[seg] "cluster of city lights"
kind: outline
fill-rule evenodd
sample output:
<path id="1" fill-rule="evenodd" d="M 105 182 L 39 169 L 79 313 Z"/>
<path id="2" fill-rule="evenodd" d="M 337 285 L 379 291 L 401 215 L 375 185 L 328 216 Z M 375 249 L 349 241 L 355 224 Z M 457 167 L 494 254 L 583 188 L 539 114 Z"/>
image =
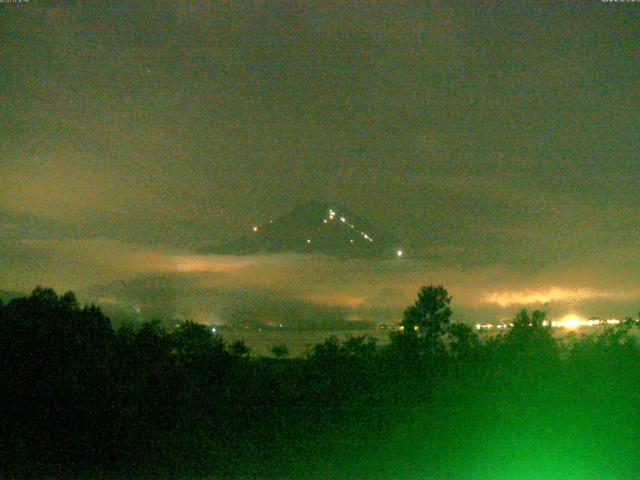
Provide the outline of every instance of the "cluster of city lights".
<path id="1" fill-rule="evenodd" d="M 334 209 L 329 209 L 328 214 L 328 218 L 323 219 L 323 224 L 327 224 L 332 221 L 336 220 L 338 218 L 340 222 L 352 229 L 355 229 L 355 225 L 351 223 L 343 216 L 337 217 L 336 213 Z M 360 235 L 367 241 L 373 243 L 373 239 L 364 231 L 360 231 Z M 350 243 L 354 243 L 354 239 L 350 239 Z"/>
<path id="2" fill-rule="evenodd" d="M 348 221 L 346 217 L 342 216 L 337 216 L 335 209 L 329 209 L 327 217 L 323 219 L 323 224 L 328 225 L 329 223 L 337 220 L 338 221 L 351 229 L 356 229 L 356 226 Z M 373 238 L 365 231 L 360 231 L 359 233 L 362 238 L 366 241 L 370 243 L 374 242 Z M 404 252 L 399 248 L 396 252 L 396 257 L 402 257 Z M 253 225 L 252 230 L 254 233 L 258 233 L 260 229 L 258 225 Z M 306 244 L 312 244 L 312 238 L 306 236 L 305 241 Z M 348 240 L 351 244 L 355 243 L 355 239 L 351 238 Z M 270 220 L 269 223 L 273 225 L 273 220 Z"/>
<path id="3" fill-rule="evenodd" d="M 405 326 L 402 326 L 402 325 L 398 327 L 398 329 L 400 332 L 404 332 L 405 330 Z M 417 325 L 413 327 L 413 330 L 417 332 L 418 331 L 421 329 Z"/>
<path id="4" fill-rule="evenodd" d="M 582 327 L 606 326 L 611 326 L 620 324 L 620 320 L 612 318 L 613 319 L 602 319 L 596 318 L 584 319 L 574 314 L 570 314 L 558 320 L 543 321 L 543 326 L 547 327 L 568 329 L 572 330 Z M 483 324 L 477 323 L 475 326 L 476 330 L 481 330 L 486 331 L 495 329 L 498 330 L 504 330 L 513 327 L 514 323 L 501 323 L 497 324 L 489 323 Z"/>

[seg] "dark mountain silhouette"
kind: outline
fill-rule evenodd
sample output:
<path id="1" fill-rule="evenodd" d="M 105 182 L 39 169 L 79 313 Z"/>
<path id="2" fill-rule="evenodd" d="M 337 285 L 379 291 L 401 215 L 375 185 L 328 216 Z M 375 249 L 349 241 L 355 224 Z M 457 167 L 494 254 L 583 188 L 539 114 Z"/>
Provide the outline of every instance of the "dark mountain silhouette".
<path id="1" fill-rule="evenodd" d="M 246 235 L 226 243 L 202 249 L 203 253 L 239 255 L 266 253 L 300 253 L 321 254 L 351 258 L 397 258 L 404 255 L 400 241 L 395 237 L 375 226 L 365 218 L 345 206 L 323 202 L 309 202 L 296 207 L 287 214 L 259 225 L 254 225 Z"/>

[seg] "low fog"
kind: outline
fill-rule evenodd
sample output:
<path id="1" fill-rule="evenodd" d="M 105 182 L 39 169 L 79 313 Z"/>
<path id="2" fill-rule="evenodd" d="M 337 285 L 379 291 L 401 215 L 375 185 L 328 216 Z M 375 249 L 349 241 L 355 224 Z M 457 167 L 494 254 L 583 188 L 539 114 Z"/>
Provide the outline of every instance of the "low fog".
<path id="1" fill-rule="evenodd" d="M 624 270 L 620 268 L 608 274 L 593 274 L 589 268 L 510 272 L 497 265 L 483 265 L 462 269 L 457 266 L 410 258 L 386 261 L 337 259 L 318 255 L 276 255 L 232 256 L 197 255 L 185 250 L 156 248 L 109 240 L 5 240 L 4 244 L 12 254 L 1 257 L 2 288 L 27 293 L 37 284 L 53 287 L 60 291 L 73 290 L 85 301 L 98 303 L 108 311 L 119 312 L 139 319 L 160 318 L 167 320 L 190 318 L 202 323 L 241 326 L 263 324 L 302 328 L 342 328 L 350 322 L 363 322 L 392 325 L 400 320 L 403 309 L 414 301 L 416 292 L 422 285 L 443 284 L 453 296 L 454 311 L 458 320 L 469 322 L 499 321 L 511 318 L 519 308 L 545 308 L 553 319 L 569 313 L 607 318 L 635 315 L 640 305 L 640 291 L 630 282 L 625 282 Z"/>

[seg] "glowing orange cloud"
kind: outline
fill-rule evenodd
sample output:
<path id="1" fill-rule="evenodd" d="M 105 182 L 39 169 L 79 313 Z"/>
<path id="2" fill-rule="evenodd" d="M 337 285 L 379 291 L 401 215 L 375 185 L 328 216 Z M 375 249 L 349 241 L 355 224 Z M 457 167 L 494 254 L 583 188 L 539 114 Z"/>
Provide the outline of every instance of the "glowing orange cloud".
<path id="1" fill-rule="evenodd" d="M 551 287 L 546 289 L 493 292 L 487 294 L 482 297 L 482 303 L 490 304 L 494 304 L 504 308 L 513 305 L 545 304 L 554 301 L 580 301 L 592 299 L 619 299 L 632 298 L 638 292 L 616 292 L 586 288 L 573 288 Z"/>

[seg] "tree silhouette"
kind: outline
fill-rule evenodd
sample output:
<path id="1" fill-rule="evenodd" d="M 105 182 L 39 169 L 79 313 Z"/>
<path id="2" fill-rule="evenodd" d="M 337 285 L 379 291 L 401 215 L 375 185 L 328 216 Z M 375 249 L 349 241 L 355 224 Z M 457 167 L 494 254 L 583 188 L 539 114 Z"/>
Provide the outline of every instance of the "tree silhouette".
<path id="1" fill-rule="evenodd" d="M 335 362 L 340 356 L 340 342 L 336 336 L 333 335 L 325 339 L 323 343 L 315 345 L 308 356 L 308 358 L 320 364 L 330 364 Z"/>
<path id="2" fill-rule="evenodd" d="M 220 336 L 214 335 L 212 331 L 206 326 L 188 320 L 179 325 L 171 335 L 172 350 L 178 357 L 207 356 L 218 356 L 224 353 L 225 347 L 224 341 Z"/>
<path id="3" fill-rule="evenodd" d="M 551 334 L 551 323 L 545 321 L 546 315 L 544 311 L 537 310 L 533 311 L 530 315 L 527 309 L 522 309 L 515 317 L 513 321 L 513 327 L 508 331 L 507 339 L 512 342 L 520 343 L 550 338 Z"/>
<path id="4" fill-rule="evenodd" d="M 375 353 L 377 341 L 375 338 L 365 335 L 360 336 L 350 336 L 341 344 L 341 350 L 346 357 L 365 360 L 371 357 Z"/>
<path id="5" fill-rule="evenodd" d="M 435 286 L 431 285 L 426 287 L 422 287 L 418 293 L 418 297 L 414 304 L 406 309 L 401 324 L 405 332 L 410 334 L 414 332 L 419 336 L 428 337 L 436 337 L 444 333 L 445 327 L 449 323 L 452 312 L 450 305 L 452 298 L 448 294 L 447 290 L 442 286 Z"/>
<path id="6" fill-rule="evenodd" d="M 283 344 L 279 345 L 277 345 L 272 348 L 272 353 L 275 358 L 281 359 L 286 358 L 289 354 L 289 350 L 287 346 Z"/>
<path id="7" fill-rule="evenodd" d="M 622 464 L 631 473 L 640 467 L 632 449 L 640 433 L 638 414 L 640 371 L 640 348 L 635 340 L 636 320 L 628 320 L 596 334 L 577 337 L 561 353 L 543 311 L 520 311 L 505 335 L 478 336 L 467 324 L 451 323 L 450 297 L 442 287 L 421 288 L 416 304 L 407 309 L 403 323 L 406 332 L 394 335 L 391 345 L 378 347 L 370 337 L 327 338 L 303 358 L 284 359 L 289 350 L 282 344 L 271 349 L 276 361 L 249 357 L 243 340 L 228 345 L 209 328 L 188 320 L 169 334 L 158 321 L 112 331 L 107 317 L 95 306 L 80 306 L 72 292 L 58 296 L 53 290 L 39 287 L 29 296 L 0 305 L 0 466 L 8 478 L 106 477 L 164 477 L 167 471 L 189 477 L 204 472 L 223 478 L 307 478 L 310 464 L 347 478 L 357 478 L 356 470 L 375 478 L 378 467 L 398 478 L 422 464 L 434 469 L 423 476 L 433 479 L 443 472 L 461 473 L 460 478 L 476 478 L 477 464 L 465 468 L 463 457 L 479 454 L 477 444 L 498 443 L 490 458 L 492 470 L 495 456 L 503 462 L 539 461 L 541 455 L 556 448 L 549 438 L 568 444 L 583 433 L 590 441 L 571 448 L 582 458 L 595 454 L 613 468 Z M 541 445 L 541 449 L 511 449 L 502 456 L 504 438 L 515 441 L 523 438 L 527 445 Z M 440 455 L 453 442 L 461 456 Z M 378 454 L 391 445 L 395 455 L 389 458 Z M 616 448 L 601 450 L 603 443 Z M 376 458 L 363 452 L 373 450 Z"/>
<path id="8" fill-rule="evenodd" d="M 237 340 L 232 342 L 229 348 L 231 354 L 235 356 L 240 357 L 249 356 L 250 350 L 245 344 L 244 340 Z"/>
<path id="9" fill-rule="evenodd" d="M 450 350 L 454 356 L 467 356 L 477 350 L 480 345 L 480 341 L 479 337 L 470 326 L 460 322 L 457 322 L 450 325 L 447 330 L 447 334 L 450 340 L 449 345 Z"/>
<path id="10" fill-rule="evenodd" d="M 540 365 L 553 361 L 559 353 L 559 347 L 552 335 L 552 328 L 550 322 L 545 321 L 546 315 L 545 311 L 535 310 L 530 314 L 526 309 L 522 309 L 513 320 L 513 326 L 508 332 L 504 340 L 507 354 L 511 359 L 514 367 L 524 367 L 528 369 L 533 368 L 534 364 Z"/>

